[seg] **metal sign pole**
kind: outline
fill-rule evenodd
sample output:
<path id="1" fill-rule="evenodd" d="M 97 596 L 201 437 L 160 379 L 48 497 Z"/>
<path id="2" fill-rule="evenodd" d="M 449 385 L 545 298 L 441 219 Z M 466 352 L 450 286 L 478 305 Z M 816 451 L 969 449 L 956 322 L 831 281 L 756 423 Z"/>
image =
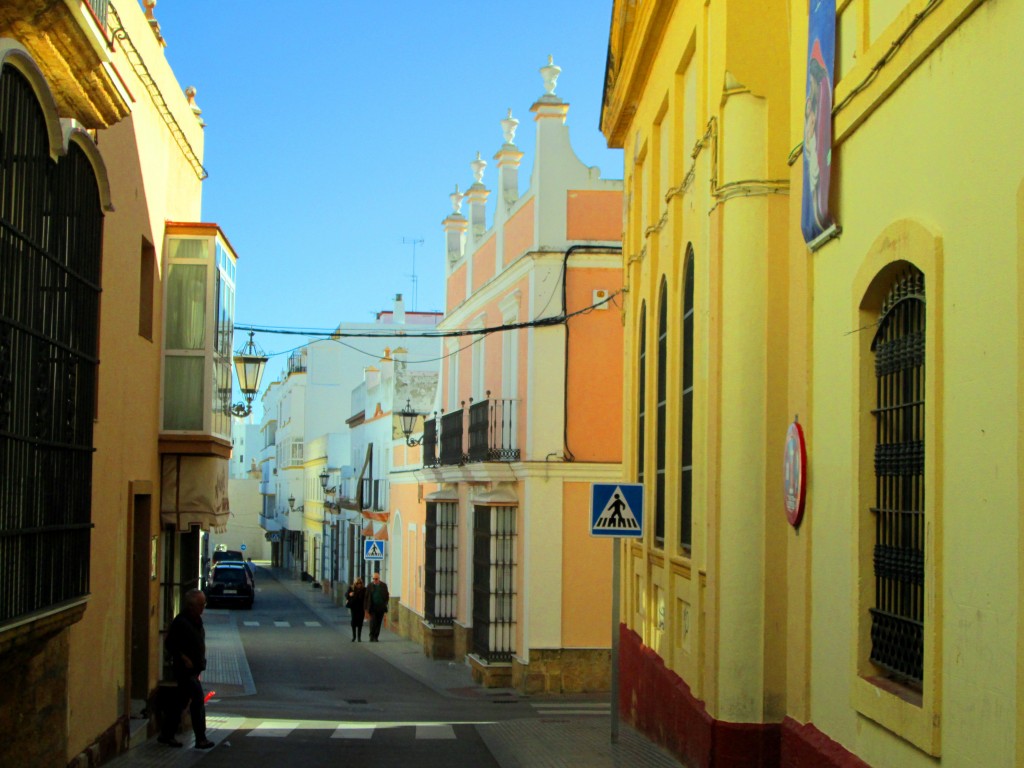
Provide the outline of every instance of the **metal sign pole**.
<path id="1" fill-rule="evenodd" d="M 619 739 L 619 635 L 620 613 L 620 561 L 621 539 L 613 538 L 613 547 L 612 590 L 613 595 L 612 610 L 611 679 L 611 744 L 617 744 Z"/>

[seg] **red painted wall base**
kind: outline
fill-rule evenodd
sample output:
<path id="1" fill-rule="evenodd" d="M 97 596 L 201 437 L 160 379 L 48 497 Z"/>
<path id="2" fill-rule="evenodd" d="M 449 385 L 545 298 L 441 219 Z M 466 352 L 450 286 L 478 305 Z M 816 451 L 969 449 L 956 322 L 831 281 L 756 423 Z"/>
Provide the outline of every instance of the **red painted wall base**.
<path id="1" fill-rule="evenodd" d="M 715 720 L 707 712 L 703 702 L 694 697 L 688 685 L 675 673 L 667 668 L 659 655 L 644 645 L 636 633 L 623 624 L 620 628 L 620 668 L 619 709 L 622 717 L 651 739 L 667 749 L 691 768 L 862 768 L 868 766 L 810 724 L 802 725 L 788 717 L 781 723 L 734 723 Z"/>

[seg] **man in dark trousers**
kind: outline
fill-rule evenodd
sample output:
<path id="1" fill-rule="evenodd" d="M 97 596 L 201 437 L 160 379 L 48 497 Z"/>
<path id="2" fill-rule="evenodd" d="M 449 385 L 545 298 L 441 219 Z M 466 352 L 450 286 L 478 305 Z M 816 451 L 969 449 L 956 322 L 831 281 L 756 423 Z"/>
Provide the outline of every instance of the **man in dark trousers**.
<path id="1" fill-rule="evenodd" d="M 164 715 L 159 742 L 174 747 L 184 746 L 175 737 L 184 707 L 188 703 L 194 732 L 196 749 L 210 749 L 215 744 L 207 738 L 205 716 L 205 696 L 199 677 L 206 667 L 205 630 L 201 616 L 206 606 L 206 597 L 200 589 L 190 589 L 184 597 L 184 608 L 171 623 L 164 644 L 171 661 L 177 687 L 168 711 Z"/>
<path id="2" fill-rule="evenodd" d="M 389 592 L 387 584 L 380 579 L 380 573 L 374 572 L 371 584 L 366 588 L 365 601 L 365 607 L 370 619 L 370 642 L 377 642 L 384 617 L 388 610 L 389 598 Z"/>

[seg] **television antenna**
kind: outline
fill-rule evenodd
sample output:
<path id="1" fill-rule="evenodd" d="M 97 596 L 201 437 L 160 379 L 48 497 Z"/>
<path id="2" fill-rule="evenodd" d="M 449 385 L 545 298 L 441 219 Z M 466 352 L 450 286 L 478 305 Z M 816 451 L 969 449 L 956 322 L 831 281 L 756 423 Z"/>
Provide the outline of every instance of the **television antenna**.
<path id="1" fill-rule="evenodd" d="M 403 244 L 412 244 L 412 272 L 411 276 L 412 288 L 412 298 L 410 310 L 415 312 L 416 308 L 418 286 L 418 278 L 416 272 L 416 246 L 424 244 L 424 239 L 407 238 L 403 237 Z"/>

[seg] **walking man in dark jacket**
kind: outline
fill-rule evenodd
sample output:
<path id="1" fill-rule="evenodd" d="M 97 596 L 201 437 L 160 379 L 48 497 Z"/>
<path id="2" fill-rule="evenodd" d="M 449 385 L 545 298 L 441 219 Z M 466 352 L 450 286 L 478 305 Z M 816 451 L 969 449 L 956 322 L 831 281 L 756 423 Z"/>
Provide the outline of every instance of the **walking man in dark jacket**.
<path id="1" fill-rule="evenodd" d="M 201 617 L 206 605 L 206 597 L 200 589 L 190 589 L 184 597 L 184 608 L 171 623 L 164 644 L 172 663 L 172 667 L 177 686 L 169 711 L 165 712 L 158 742 L 174 747 L 181 747 L 182 743 L 175 738 L 184 706 L 188 703 L 194 732 L 196 749 L 210 749 L 215 744 L 207 738 L 206 732 L 204 692 L 198 676 L 206 669 L 205 629 Z"/>
<path id="2" fill-rule="evenodd" d="M 378 642 L 383 619 L 388 610 L 389 598 L 389 592 L 387 584 L 380 579 L 380 573 L 374 572 L 371 584 L 366 588 L 365 601 L 365 608 L 370 618 L 370 642 Z"/>

